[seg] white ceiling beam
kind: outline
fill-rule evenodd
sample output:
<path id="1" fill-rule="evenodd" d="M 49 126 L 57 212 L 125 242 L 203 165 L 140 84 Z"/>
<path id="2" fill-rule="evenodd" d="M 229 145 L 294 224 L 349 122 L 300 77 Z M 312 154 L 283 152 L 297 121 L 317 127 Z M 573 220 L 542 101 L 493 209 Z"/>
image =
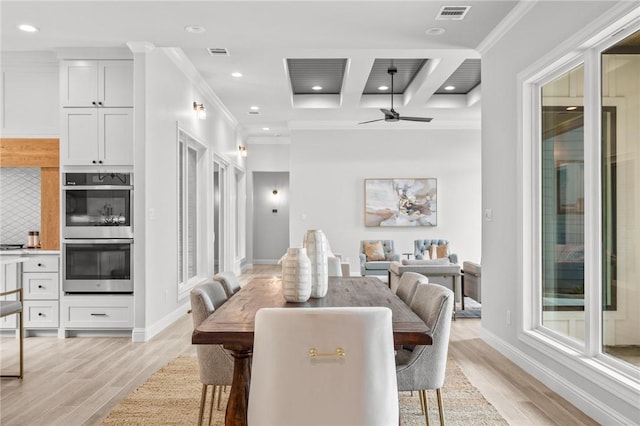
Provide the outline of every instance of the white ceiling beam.
<path id="1" fill-rule="evenodd" d="M 462 63 L 466 59 L 479 57 L 477 52 L 470 50 L 457 50 L 455 51 L 449 51 L 442 57 L 436 57 L 430 58 L 426 65 L 420 71 L 407 88 L 404 93 L 403 106 L 408 107 L 423 107 L 427 102 L 449 77 Z"/>
<path id="2" fill-rule="evenodd" d="M 356 108 L 360 107 L 362 94 L 375 59 L 375 56 L 364 56 L 352 57 L 348 59 L 343 82 L 342 92 L 341 107 L 346 108 Z"/>

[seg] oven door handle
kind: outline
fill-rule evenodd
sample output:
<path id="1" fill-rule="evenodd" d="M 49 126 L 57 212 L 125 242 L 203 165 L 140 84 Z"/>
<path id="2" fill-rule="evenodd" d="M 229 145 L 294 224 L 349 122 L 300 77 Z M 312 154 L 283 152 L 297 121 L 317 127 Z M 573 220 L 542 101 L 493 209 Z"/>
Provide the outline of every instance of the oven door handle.
<path id="1" fill-rule="evenodd" d="M 134 186 L 130 185 L 98 185 L 66 186 L 66 185 L 62 187 L 65 190 L 132 190 Z"/>
<path id="2" fill-rule="evenodd" d="M 123 244 L 133 244 L 133 239 L 66 239 L 62 241 L 65 244 Z"/>

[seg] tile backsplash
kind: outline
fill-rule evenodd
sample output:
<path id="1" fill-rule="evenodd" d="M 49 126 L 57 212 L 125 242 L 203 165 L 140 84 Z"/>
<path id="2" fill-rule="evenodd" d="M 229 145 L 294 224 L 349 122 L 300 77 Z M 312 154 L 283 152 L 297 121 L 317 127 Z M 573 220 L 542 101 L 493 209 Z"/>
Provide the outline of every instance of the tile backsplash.
<path id="1" fill-rule="evenodd" d="M 9 244 L 27 244 L 28 231 L 40 231 L 40 205 L 41 201 L 40 168 L 20 168 L 0 167 L 0 243 Z"/>

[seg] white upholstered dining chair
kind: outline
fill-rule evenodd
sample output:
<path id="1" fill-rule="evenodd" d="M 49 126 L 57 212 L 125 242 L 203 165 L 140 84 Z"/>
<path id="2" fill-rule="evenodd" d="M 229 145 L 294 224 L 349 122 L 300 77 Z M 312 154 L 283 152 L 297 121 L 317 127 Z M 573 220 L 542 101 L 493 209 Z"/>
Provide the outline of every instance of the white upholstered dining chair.
<path id="1" fill-rule="evenodd" d="M 349 308 L 262 308 L 256 313 L 252 373 L 247 418 L 249 425 L 308 425 L 398 425 L 399 413 L 395 369 L 391 310 L 384 307 L 354 307 Z"/>
<path id="2" fill-rule="evenodd" d="M 223 386 L 231 385 L 233 373 L 234 359 L 221 345 L 196 345 L 200 379 L 202 387 L 198 425 L 202 425 L 205 405 L 209 386 L 213 387 L 210 403 L 209 425 L 211 422 L 216 391 L 218 392 L 218 409 L 220 409 L 221 392 Z M 190 294 L 194 330 L 212 313 L 228 300 L 225 291 L 219 282 L 214 281 L 201 284 L 193 288 Z"/>
<path id="3" fill-rule="evenodd" d="M 415 313 L 431 328 L 433 343 L 429 345 L 422 345 L 416 346 L 411 349 L 402 348 L 397 351 L 396 359 L 397 381 L 399 391 L 419 391 L 420 401 L 425 414 L 426 424 L 429 425 L 428 408 L 426 394 L 426 389 L 435 389 L 436 391 L 441 426 L 445 424 L 441 391 L 444 382 L 454 298 L 453 292 L 442 285 L 429 283 L 418 285 L 410 306 Z"/>

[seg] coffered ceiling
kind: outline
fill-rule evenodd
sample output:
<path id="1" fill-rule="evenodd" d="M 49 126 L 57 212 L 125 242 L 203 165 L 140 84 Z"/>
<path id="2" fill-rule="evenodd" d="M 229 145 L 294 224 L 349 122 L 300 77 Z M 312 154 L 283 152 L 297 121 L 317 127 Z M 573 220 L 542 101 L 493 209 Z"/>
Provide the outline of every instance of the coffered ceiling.
<path id="1" fill-rule="evenodd" d="M 517 5 L 517 1 L 479 0 L 456 2 L 422 0 L 398 1 L 320 1 L 304 0 L 282 1 L 215 1 L 53 1 L 3 0 L 1 6 L 1 51 L 47 51 L 73 47 L 126 47 L 128 42 L 148 42 L 159 48 L 173 48 L 189 60 L 241 127 L 241 132 L 252 138 L 286 137 L 295 128 L 478 128 L 480 121 L 480 47 L 495 36 L 496 29 Z M 390 77 L 386 71 L 392 63 L 399 71 L 394 77 L 394 108 L 404 116 L 433 116 L 433 122 L 379 122 L 362 125 L 358 122 L 381 118 L 380 108 L 390 108 Z M 23 33 L 16 27 L 27 22 L 41 29 L 36 33 Z M 200 27 L 200 32 L 184 31 L 189 26 Z M 448 6 L 465 7 L 442 9 Z"/>

